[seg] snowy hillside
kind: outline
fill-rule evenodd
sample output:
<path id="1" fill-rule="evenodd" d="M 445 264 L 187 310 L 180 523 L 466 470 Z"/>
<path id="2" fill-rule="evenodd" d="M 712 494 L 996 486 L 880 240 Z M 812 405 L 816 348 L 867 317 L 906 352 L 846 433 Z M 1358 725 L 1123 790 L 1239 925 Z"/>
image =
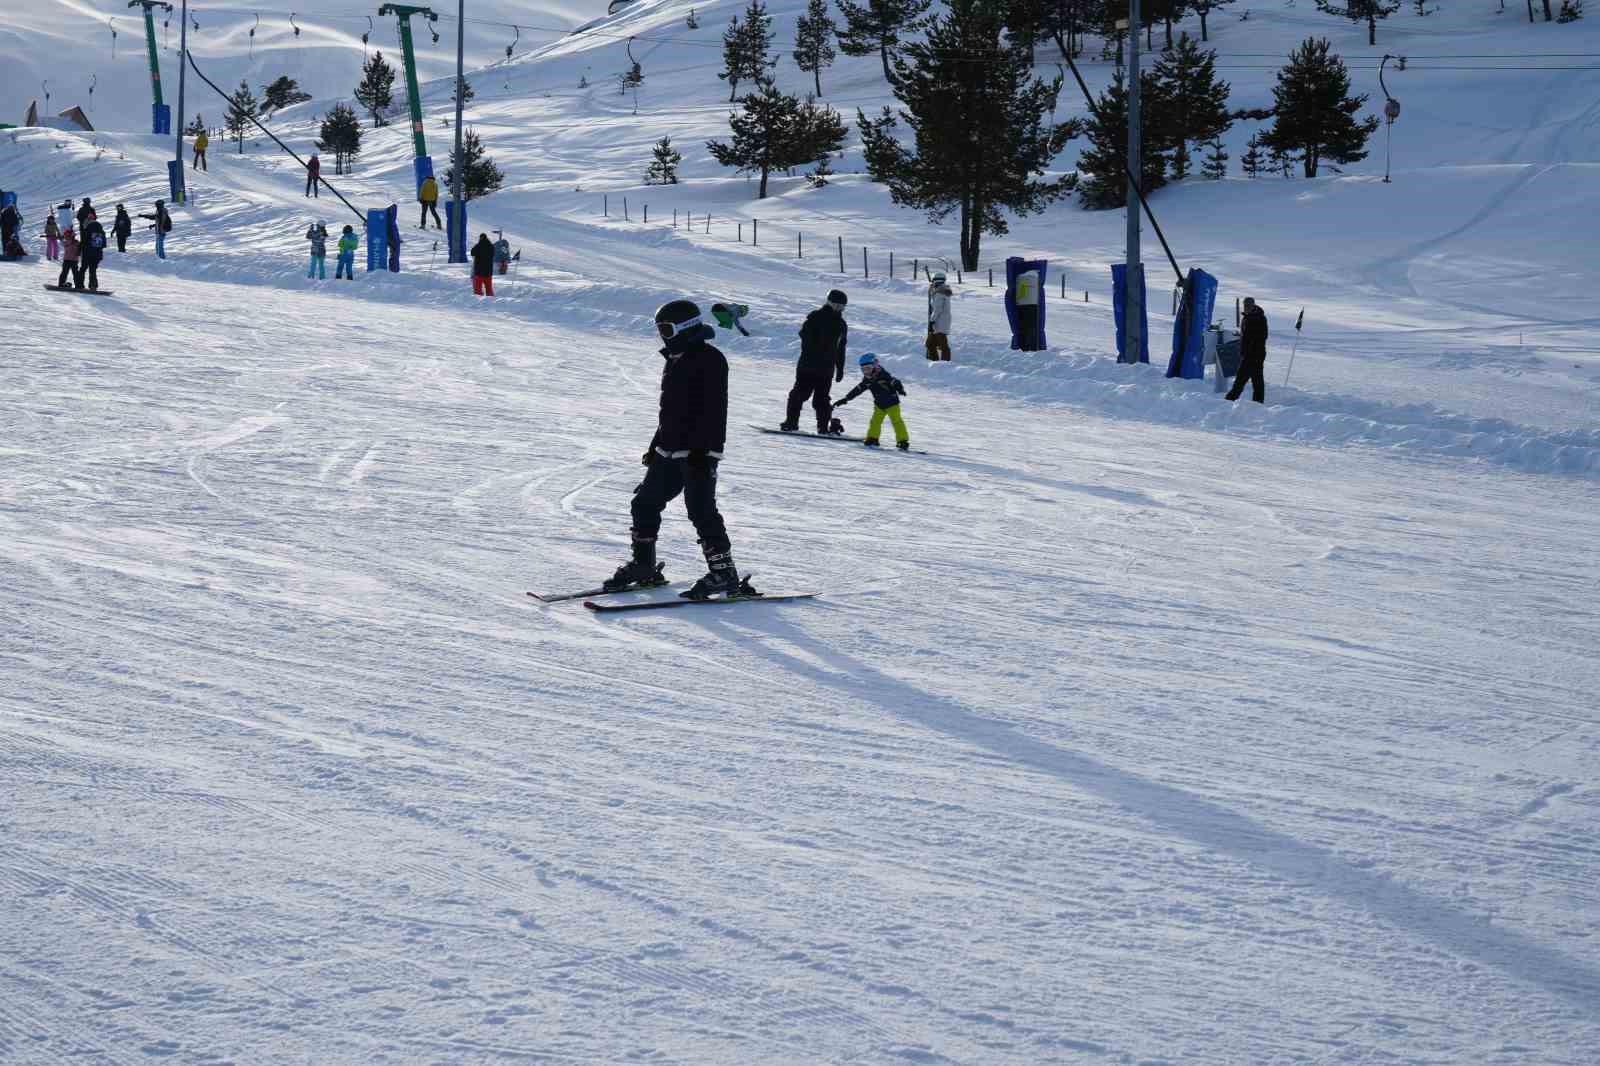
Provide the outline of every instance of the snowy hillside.
<path id="1" fill-rule="evenodd" d="M 471 0 L 472 124 L 507 174 L 506 189 L 472 204 L 472 232 L 503 229 L 523 255 L 488 302 L 415 226 L 404 128 L 371 129 L 354 175 L 332 179 L 359 209 L 400 204 L 404 271 L 307 280 L 306 224 L 358 222 L 335 198 L 306 201 L 300 171 L 264 139 L 215 146 L 158 262 L 143 224 L 100 274 L 109 298 L 55 294 L 53 263 L 0 263 L 9 337 L 0 411 L 0 1063 L 1116 1063 L 1249 1064 L 1373 1062 L 1590 1066 L 1600 1042 L 1600 617 L 1600 408 L 1591 224 L 1600 159 L 1591 24 L 1530 25 L 1487 4 L 1383 22 L 1378 45 L 1302 0 L 1223 9 L 1210 24 L 1238 108 L 1264 105 L 1279 57 L 1308 33 L 1329 35 L 1377 101 L 1375 54 L 1407 52 L 1390 185 L 1381 153 L 1326 179 L 1187 181 L 1154 200 L 1179 261 L 1219 276 L 1223 307 L 1254 294 L 1272 319 L 1267 405 L 1226 404 L 1211 387 L 1112 361 L 1108 266 L 1120 253 L 1123 217 L 1062 204 L 985 245 L 984 268 L 957 287 L 952 364 L 922 358 L 923 292 L 908 262 L 954 262 L 956 239 L 867 182 L 852 146 L 826 189 L 781 176 L 766 201 L 704 152 L 729 113 L 716 42 L 736 4 L 644 0 L 622 13 Z M 751 337 L 718 331 L 731 366 L 729 442 L 718 489 L 739 565 L 765 590 L 818 592 L 815 601 L 606 616 L 524 595 L 590 587 L 626 557 L 630 497 L 655 420 L 660 363 L 651 312 L 676 296 L 749 303 Z M 102 4 L 32 0 L 0 12 L 0 91 L 21 98 L 53 49 L 122 28 L 101 133 L 0 133 L 0 189 L 17 191 L 33 250 L 46 207 L 68 196 L 151 211 L 173 143 L 144 133 L 149 101 L 131 18 Z M 756 433 L 782 418 L 800 320 L 835 285 L 850 292 L 851 357 L 874 350 L 904 382 L 914 456 Z M 284 13 L 265 13 L 250 55 L 248 6 L 197 9 L 196 61 L 223 86 L 293 73 L 318 97 L 272 123 L 298 151 L 355 78 L 366 16 L 309 15 L 297 50 Z M 1050 352 L 1014 353 L 987 265 L 1024 252 L 1050 257 Z M 826 99 L 842 110 L 888 101 L 875 57 L 825 71 Z M 442 158 L 453 22 L 425 64 L 429 146 Z M 705 569 L 678 502 L 662 527 L 661 555 L 679 588 Z M 641 185 L 651 143 L 668 134 L 685 154 L 680 186 Z M 1169 337 L 1168 270 L 1147 233 L 1155 338 Z M 630 37 L 646 77 L 636 102 L 616 92 Z M 781 44 L 803 4 L 772 4 Z M 494 21 L 525 25 L 513 61 Z M 839 413 L 860 433 L 866 397 Z M 785 57 L 780 86 L 807 80 Z"/>

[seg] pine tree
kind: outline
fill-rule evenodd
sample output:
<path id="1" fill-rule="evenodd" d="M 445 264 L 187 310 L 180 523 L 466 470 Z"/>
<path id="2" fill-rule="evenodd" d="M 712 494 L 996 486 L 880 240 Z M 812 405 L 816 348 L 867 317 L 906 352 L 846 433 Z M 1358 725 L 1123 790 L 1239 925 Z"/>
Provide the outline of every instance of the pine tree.
<path id="1" fill-rule="evenodd" d="M 1227 162 L 1230 157 L 1219 134 L 1205 145 L 1208 151 L 1203 163 L 1201 172 L 1204 177 L 1210 180 L 1222 180 L 1227 174 Z"/>
<path id="2" fill-rule="evenodd" d="M 1291 178 L 1296 156 L 1294 152 L 1283 148 L 1275 147 L 1269 147 L 1269 170 L 1280 171 L 1285 179 Z"/>
<path id="3" fill-rule="evenodd" d="M 831 167 L 832 153 L 823 153 L 817 159 L 813 170 L 805 176 L 807 181 L 812 188 L 821 188 L 827 185 L 834 173 Z"/>
<path id="4" fill-rule="evenodd" d="M 1160 103 L 1148 121 L 1157 121 L 1161 144 L 1172 151 L 1173 180 L 1181 180 L 1187 176 L 1190 160 L 1189 144 L 1205 143 L 1225 132 L 1233 122 L 1227 106 L 1230 86 L 1215 75 L 1215 50 L 1201 51 L 1193 39 L 1182 32 L 1175 48 L 1164 51 L 1153 69 Z"/>
<path id="5" fill-rule="evenodd" d="M 311 100 L 312 96 L 300 89 L 296 80 L 286 76 L 281 76 L 262 88 L 262 112 L 273 112 L 295 104 Z"/>
<path id="6" fill-rule="evenodd" d="M 741 112 L 730 114 L 730 127 L 733 135 L 730 142 L 708 141 L 707 148 L 718 162 L 744 172 L 759 174 L 758 199 L 766 196 L 771 171 L 785 171 L 815 160 L 823 152 L 835 152 L 842 146 L 845 130 L 837 111 L 808 100 L 804 105 L 796 97 L 779 92 L 770 81 L 762 81 L 759 92 L 747 94 L 743 99 Z"/>
<path id="7" fill-rule="evenodd" d="M 363 78 L 354 91 L 354 97 L 370 115 L 375 128 L 387 125 L 383 115 L 393 104 L 393 87 L 396 75 L 395 69 L 383 57 L 381 51 L 376 51 L 362 66 Z"/>
<path id="8" fill-rule="evenodd" d="M 1142 16 L 1146 21 L 1146 26 L 1153 28 L 1154 23 L 1158 21 L 1164 23 L 1165 39 L 1164 47 L 1171 50 L 1174 46 L 1174 39 L 1172 33 L 1173 24 L 1176 19 L 1181 19 L 1187 5 L 1186 0 L 1142 0 L 1141 7 Z"/>
<path id="9" fill-rule="evenodd" d="M 656 142 L 652 150 L 653 160 L 647 169 L 644 182 L 649 185 L 678 184 L 676 169 L 682 159 L 681 153 L 671 147 L 669 136 L 663 136 L 660 141 Z"/>
<path id="10" fill-rule="evenodd" d="M 1236 0 L 1188 0 L 1187 6 L 1199 17 L 1202 34 L 1201 38 L 1202 42 L 1208 41 L 1208 31 L 1207 18 L 1211 12 L 1232 4 Z"/>
<path id="11" fill-rule="evenodd" d="M 1241 167 L 1246 176 L 1252 179 L 1257 178 L 1266 168 L 1266 162 L 1262 148 L 1259 130 L 1251 134 L 1247 144 L 1246 151 L 1241 158 Z"/>
<path id="12" fill-rule="evenodd" d="M 851 0 L 839 0 L 840 10 L 846 25 L 837 32 L 839 49 L 849 56 L 862 57 L 876 52 L 880 55 L 885 79 L 892 84 L 891 55 L 897 51 L 902 40 L 923 28 L 927 21 L 924 15 L 932 0 L 866 0 L 863 4 Z"/>
<path id="13" fill-rule="evenodd" d="M 474 99 L 475 95 L 475 91 L 471 85 L 469 80 L 463 76 L 460 80 L 461 98 L 461 102 L 463 106 Z M 451 103 L 454 104 L 458 95 L 457 86 L 452 85 Z"/>
<path id="14" fill-rule="evenodd" d="M 1340 56 L 1329 54 L 1329 42 L 1324 38 L 1309 38 L 1289 56 L 1289 62 L 1280 70 L 1274 90 L 1274 125 L 1263 133 L 1262 143 L 1269 148 L 1299 154 L 1307 179 L 1316 177 L 1322 159 L 1341 165 L 1356 162 L 1366 157 L 1366 141 L 1379 125 L 1376 115 L 1358 123 L 1354 117 L 1366 101 L 1367 95 L 1351 96 L 1348 72 Z"/>
<path id="15" fill-rule="evenodd" d="M 245 132 L 252 124 L 250 120 L 259 114 L 259 104 L 245 81 L 241 80 L 240 86 L 229 98 L 229 105 L 226 117 L 226 127 L 229 133 L 237 139 L 238 151 L 242 155 L 242 146 Z"/>
<path id="16" fill-rule="evenodd" d="M 1060 77 L 1047 82 L 1034 78 L 1028 53 L 1004 40 L 1007 0 L 949 0 L 947 12 L 933 22 L 924 41 L 909 43 L 895 62 L 891 84 L 902 107 L 898 117 L 886 108 L 881 119 L 869 120 L 858 110 L 858 125 L 872 178 L 886 184 L 895 203 L 922 209 L 934 224 L 959 211 L 961 257 L 966 269 L 977 269 L 983 234 L 1005 235 L 1009 230 L 1006 214 L 1035 214 L 1074 188 L 1076 175 L 1044 179 L 1043 174 L 1080 127 L 1076 121 L 1055 124 L 1052 117 L 1061 85 Z M 900 144 L 893 133 L 899 119 L 904 119 L 915 137 L 912 148 Z"/>
<path id="17" fill-rule="evenodd" d="M 821 96 L 820 71 L 833 63 L 836 55 L 832 42 L 838 29 L 829 14 L 828 0 L 809 0 L 805 14 L 801 15 L 796 22 L 796 39 L 793 57 L 801 71 L 813 73 L 816 95 Z"/>
<path id="18" fill-rule="evenodd" d="M 1348 19 L 1355 22 L 1366 22 L 1369 32 L 1369 45 L 1376 45 L 1376 20 L 1385 19 L 1399 9 L 1400 0 L 1343 0 L 1339 3 L 1332 0 L 1316 0 L 1316 5 L 1319 11 Z"/>
<path id="19" fill-rule="evenodd" d="M 1092 210 L 1119 208 L 1127 205 L 1127 93 L 1124 71 L 1119 67 L 1114 71 L 1111 83 L 1098 100 L 1086 128 L 1089 144 L 1080 155 L 1077 171 L 1086 177 L 1078 186 L 1080 204 Z M 1144 70 L 1141 74 L 1141 113 L 1149 118 L 1141 123 L 1140 186 L 1146 194 L 1165 185 L 1168 157 L 1163 149 L 1159 118 L 1161 93 L 1152 72 Z"/>
<path id="20" fill-rule="evenodd" d="M 339 103 L 322 119 L 317 146 L 319 151 L 333 153 L 336 174 L 348 173 L 355 158 L 361 151 L 362 130 L 356 112 L 345 104 Z"/>
<path id="21" fill-rule="evenodd" d="M 480 137 L 475 130 L 467 129 L 463 131 L 463 197 L 469 201 L 496 191 L 503 186 L 504 175 L 492 159 L 486 155 Z M 456 154 L 453 147 L 450 154 L 450 167 L 446 172 L 443 183 L 446 188 L 453 187 L 456 161 Z"/>
<path id="22" fill-rule="evenodd" d="M 731 21 L 723 39 L 724 70 L 717 76 L 730 83 L 730 103 L 737 99 L 737 85 L 743 80 L 759 82 L 767 77 L 768 70 L 777 63 L 770 55 L 774 34 L 771 28 L 771 18 L 760 0 L 750 0 L 742 24 L 736 15 Z"/>

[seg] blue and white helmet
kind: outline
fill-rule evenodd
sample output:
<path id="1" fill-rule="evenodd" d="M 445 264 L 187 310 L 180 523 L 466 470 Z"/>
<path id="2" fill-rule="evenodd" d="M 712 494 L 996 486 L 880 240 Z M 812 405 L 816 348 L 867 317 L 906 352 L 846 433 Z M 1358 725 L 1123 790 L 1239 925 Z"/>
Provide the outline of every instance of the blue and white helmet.
<path id="1" fill-rule="evenodd" d="M 878 358 L 875 353 L 868 352 L 863 354 L 858 361 L 859 367 L 875 366 L 879 363 Z"/>

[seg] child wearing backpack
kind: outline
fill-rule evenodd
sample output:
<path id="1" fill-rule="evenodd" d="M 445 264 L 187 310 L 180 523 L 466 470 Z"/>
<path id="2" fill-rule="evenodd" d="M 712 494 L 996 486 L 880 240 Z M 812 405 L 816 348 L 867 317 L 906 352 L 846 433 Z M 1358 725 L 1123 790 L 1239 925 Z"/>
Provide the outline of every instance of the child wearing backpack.
<path id="1" fill-rule="evenodd" d="M 909 450 L 909 436 L 900 412 L 899 397 L 906 394 L 904 385 L 880 365 L 876 354 L 868 352 L 860 356 L 859 363 L 863 377 L 861 382 L 832 405 L 835 410 L 864 391 L 871 391 L 875 406 L 863 444 L 869 447 L 878 447 L 881 428 L 884 418 L 888 417 L 895 432 L 896 446 L 901 451 Z"/>
<path id="2" fill-rule="evenodd" d="M 360 242 L 351 225 L 345 225 L 338 246 L 339 253 L 336 269 L 336 280 L 343 278 L 353 281 L 354 265 L 354 254 Z"/>

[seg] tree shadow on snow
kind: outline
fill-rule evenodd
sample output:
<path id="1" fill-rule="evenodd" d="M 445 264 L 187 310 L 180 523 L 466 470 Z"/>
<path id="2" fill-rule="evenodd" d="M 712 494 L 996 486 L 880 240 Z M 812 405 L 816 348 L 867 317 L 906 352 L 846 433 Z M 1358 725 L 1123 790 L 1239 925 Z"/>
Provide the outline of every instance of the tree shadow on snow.
<path id="1" fill-rule="evenodd" d="M 1387 875 L 1358 868 L 1332 852 L 1271 829 L 1193 793 L 1105 764 L 1092 757 L 1027 737 L 1008 724 L 979 715 L 957 701 L 921 690 L 886 674 L 835 646 L 818 640 L 774 612 L 758 620 L 747 609 L 738 626 L 726 619 L 696 618 L 711 633 L 754 652 L 793 676 L 873 703 L 906 722 L 951 736 L 1063 781 L 1130 810 L 1156 826 L 1205 847 L 1226 853 L 1285 879 L 1305 883 L 1323 895 L 1368 912 L 1383 923 L 1562 998 L 1588 1019 L 1600 1019 L 1600 971 L 1517 933 L 1494 925 L 1485 917 L 1464 912 L 1449 901 L 1404 886 Z M 801 655 L 784 650 L 783 643 L 795 646 Z M 832 671 L 816 666 L 816 661 L 832 664 Z"/>

